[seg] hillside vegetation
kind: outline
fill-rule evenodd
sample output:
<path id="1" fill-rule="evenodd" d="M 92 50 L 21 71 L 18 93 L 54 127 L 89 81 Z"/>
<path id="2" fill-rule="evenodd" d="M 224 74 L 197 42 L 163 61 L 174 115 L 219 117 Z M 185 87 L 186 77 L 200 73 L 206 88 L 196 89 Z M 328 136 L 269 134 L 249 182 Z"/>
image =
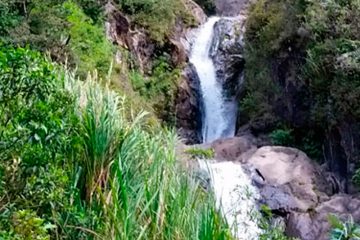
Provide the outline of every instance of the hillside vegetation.
<path id="1" fill-rule="evenodd" d="M 83 83 L 74 79 L 73 75 L 47 60 L 38 53 L 25 48 L 2 48 L 0 50 L 0 78 L 1 82 L 0 111 L 0 159 L 0 207 L 0 239 L 180 239 L 230 239 L 229 230 L 215 208 L 214 202 L 211 196 L 203 191 L 176 162 L 174 145 L 177 141 L 174 133 L 160 128 L 149 123 L 144 112 L 133 112 L 125 97 L 118 95 L 107 87 L 103 87 L 92 78 Z"/>
<path id="2" fill-rule="evenodd" d="M 250 121 L 255 131 L 264 132 L 275 131 L 272 135 L 278 138 L 287 134 L 288 142 L 280 144 L 296 146 L 304 150 L 312 157 L 319 160 L 322 158 L 322 146 L 324 138 L 335 128 L 345 122 L 351 125 L 360 121 L 360 28 L 360 2 L 356 0 L 343 1 L 339 0 L 321 1 L 287 0 L 276 1 L 270 0 L 260 0 L 251 8 L 247 25 L 246 39 L 247 43 L 245 72 L 247 81 L 245 95 L 241 102 L 241 115 Z"/>

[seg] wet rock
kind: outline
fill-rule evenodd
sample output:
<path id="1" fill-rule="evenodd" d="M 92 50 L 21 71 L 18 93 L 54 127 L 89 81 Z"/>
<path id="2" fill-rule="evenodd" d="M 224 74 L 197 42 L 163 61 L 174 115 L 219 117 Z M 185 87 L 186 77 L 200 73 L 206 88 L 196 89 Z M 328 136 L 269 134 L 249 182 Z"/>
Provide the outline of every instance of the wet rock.
<path id="1" fill-rule="evenodd" d="M 244 81 L 242 75 L 245 61 L 243 55 L 243 42 L 244 22 L 242 18 L 231 19 L 223 18 L 216 23 L 214 27 L 214 37 L 210 51 L 210 55 L 213 59 L 217 78 L 218 81 L 223 84 L 225 92 L 228 97 L 235 96 L 241 89 Z"/>
<path id="2" fill-rule="evenodd" d="M 202 142 L 202 136 L 201 132 L 202 126 L 201 112 L 202 108 L 200 81 L 194 68 L 190 63 L 184 70 L 182 74 L 182 78 L 179 86 L 177 95 L 176 100 L 176 124 L 178 131 L 179 135 L 183 138 L 186 144 L 194 144 Z"/>

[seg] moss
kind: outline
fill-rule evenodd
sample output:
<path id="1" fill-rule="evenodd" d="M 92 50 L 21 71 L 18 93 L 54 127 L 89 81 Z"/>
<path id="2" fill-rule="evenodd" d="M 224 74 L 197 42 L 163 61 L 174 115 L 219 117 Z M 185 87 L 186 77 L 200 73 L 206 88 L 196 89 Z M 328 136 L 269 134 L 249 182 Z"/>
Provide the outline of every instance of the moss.
<path id="1" fill-rule="evenodd" d="M 206 149 L 198 148 L 194 148 L 196 147 L 185 150 L 185 153 L 190 155 L 192 158 L 197 159 L 195 158 L 205 159 L 209 159 L 214 158 L 215 154 L 215 152 L 213 148 Z"/>

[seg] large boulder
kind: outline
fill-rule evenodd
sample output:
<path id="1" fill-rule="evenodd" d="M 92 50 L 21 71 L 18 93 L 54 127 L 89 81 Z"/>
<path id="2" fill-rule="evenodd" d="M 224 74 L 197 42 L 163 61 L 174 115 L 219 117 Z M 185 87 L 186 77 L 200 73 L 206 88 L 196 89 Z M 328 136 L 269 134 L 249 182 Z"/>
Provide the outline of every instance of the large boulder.
<path id="1" fill-rule="evenodd" d="M 288 218 L 287 222 L 286 231 L 287 235 L 290 236 L 299 238 L 303 240 L 324 240 L 329 239 L 329 234 L 331 227 L 328 218 L 330 214 L 336 215 L 343 221 L 349 220 L 349 216 L 351 215 L 356 223 L 360 221 L 360 199 L 349 195 L 335 195 L 328 201 L 322 203 L 311 211 L 306 213 L 292 212 Z"/>
<path id="2" fill-rule="evenodd" d="M 258 187 L 262 198 L 260 203 L 267 205 L 274 211 L 286 215 L 294 211 L 305 212 L 316 207 L 320 199 L 326 198 L 326 194 L 322 193 L 327 187 L 320 167 L 312 161 L 302 152 L 293 148 L 267 146 L 259 149 L 246 161 L 247 165 L 255 170 L 258 175 L 262 177 L 260 182 L 258 177 L 255 179 L 255 183 Z"/>
<path id="3" fill-rule="evenodd" d="M 265 204 L 271 209 L 275 216 L 284 218 L 286 226 L 286 235 L 304 240 L 324 240 L 329 239 L 329 234 L 331 227 L 328 220 L 329 213 L 340 217 L 340 219 L 345 220 L 351 215 L 355 221 L 360 221 L 360 199 L 351 195 L 337 194 L 341 188 L 339 178 L 334 174 L 324 171 L 323 167 L 308 158 L 306 154 L 294 148 L 267 146 L 258 149 L 251 157 L 247 159 L 245 167 L 248 171 L 259 191 L 261 197 L 258 204 Z"/>

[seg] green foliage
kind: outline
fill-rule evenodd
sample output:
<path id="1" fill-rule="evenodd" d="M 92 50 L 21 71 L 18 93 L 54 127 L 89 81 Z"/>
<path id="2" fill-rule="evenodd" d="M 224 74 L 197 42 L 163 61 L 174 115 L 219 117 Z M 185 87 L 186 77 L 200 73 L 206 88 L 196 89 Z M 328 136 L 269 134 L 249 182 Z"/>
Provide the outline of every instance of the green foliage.
<path id="1" fill-rule="evenodd" d="M 240 103 L 242 117 L 254 125 L 262 124 L 267 131 L 279 125 L 286 125 L 293 129 L 294 145 L 305 151 L 310 156 L 318 159 L 322 156 L 321 147 L 325 132 L 330 128 L 348 119 L 359 121 L 360 117 L 359 81 L 360 77 L 360 50 L 358 25 L 360 9 L 359 1 L 355 0 L 346 1 L 336 0 L 307 1 L 301 0 L 284 0 L 280 1 L 268 0 L 261 0 L 254 4 L 250 11 L 247 23 L 245 54 L 246 61 L 245 68 L 246 79 L 244 96 Z M 287 106 L 283 99 L 294 99 L 294 90 L 299 92 L 308 110 L 300 127 L 298 122 L 291 118 L 291 110 L 296 110 L 297 106 Z M 316 136 L 303 136 L 305 131 L 316 132 Z"/>
<path id="2" fill-rule="evenodd" d="M 4 27 L 0 27 L 0 32 L 2 30 L 2 34 L 0 34 L 0 40 L 8 44 L 24 46 L 29 44 L 34 48 L 43 51 L 49 51 L 55 57 L 59 59 L 63 59 L 67 51 L 66 47 L 63 43 L 66 33 L 67 24 L 64 20 L 65 16 L 61 6 L 62 1 L 59 0 L 55 1 L 48 0 L 28 1 L 21 3 L 19 1 L 5 0 L 0 4 L 0 17 L 3 21 L 0 25 L 4 22 Z M 59 52 L 60 48 L 63 52 Z"/>
<path id="3" fill-rule="evenodd" d="M 330 239 L 333 240 L 356 240 L 360 239 L 360 226 L 356 224 L 351 216 L 349 218 L 346 222 L 343 222 L 334 215 L 329 215 L 328 218 L 329 223 L 330 223 L 332 228 L 330 234 Z"/>
<path id="4" fill-rule="evenodd" d="M 78 5 L 82 8 L 84 13 L 91 18 L 94 22 L 95 23 L 101 23 L 104 17 L 104 7 L 107 1 L 105 0 L 75 0 Z"/>
<path id="5" fill-rule="evenodd" d="M 284 129 L 275 129 L 270 135 L 271 140 L 274 145 L 288 146 L 292 146 L 294 143 L 294 138 L 292 135 L 292 131 L 294 130 Z"/>
<path id="6" fill-rule="evenodd" d="M 328 122 L 332 124 L 342 120 L 350 114 L 360 119 L 360 108 L 358 108 L 360 99 L 358 90 L 360 86 L 358 80 L 360 76 L 360 49 L 359 32 L 355 25 L 360 19 L 360 4 L 356 1 L 349 1 L 346 3 L 334 0 L 329 2 L 321 1 L 310 1 L 309 10 L 306 15 L 306 25 L 313 33 L 314 41 L 309 45 L 308 52 L 307 61 L 304 67 L 304 77 L 309 80 L 309 86 L 315 95 L 315 102 L 313 110 L 315 121 L 319 123 Z M 314 114 L 316 113 L 327 113 L 325 114 Z"/>
<path id="7" fill-rule="evenodd" d="M 47 235 L 50 231 L 54 235 L 59 229 L 46 227 L 46 232 L 42 227 L 42 220 L 38 219 L 35 214 L 45 221 L 54 223 L 61 222 L 63 217 L 71 221 L 71 217 L 56 213 L 66 213 L 71 207 L 70 195 L 74 192 L 72 185 L 72 164 L 69 160 L 73 157 L 77 147 L 77 137 L 75 133 L 78 120 L 75 114 L 75 105 L 74 98 L 65 87 L 65 78 L 55 65 L 49 62 L 37 52 L 31 51 L 29 49 L 1 47 L 0 52 L 0 96 L 0 134 L 1 138 L 0 145 L 0 167 L 2 206 L 0 213 L 0 231 L 12 233 L 16 235 L 7 236 L 11 239 L 39 239 L 48 239 Z M 15 228 L 26 224 L 27 227 Z M 30 234 L 34 234 L 40 238 L 35 238 Z M 13 223 L 14 215 L 17 222 Z"/>
<path id="8" fill-rule="evenodd" d="M 0 124 L 1 135 L 0 176 L 1 203 L 0 216 L 0 238 L 5 239 L 133 239 L 139 238 L 150 239 L 231 239 L 229 228 L 216 209 L 214 200 L 211 194 L 203 192 L 198 186 L 176 162 L 175 151 L 176 136 L 174 132 L 161 129 L 148 124 L 145 113 L 134 113 L 128 106 L 125 100 L 113 91 L 90 78 L 84 83 L 76 80 L 73 75 L 59 70 L 39 54 L 27 49 L 1 48 L 0 55 L 0 98 L 1 119 Z"/>
<path id="9" fill-rule="evenodd" d="M 185 151 L 185 153 L 190 155 L 192 158 L 209 159 L 214 158 L 215 153 L 214 149 L 210 148 L 209 149 L 195 148 L 190 148 Z"/>
<path id="10" fill-rule="evenodd" d="M 11 29 L 12 28 L 17 25 L 19 20 L 20 20 L 19 17 L 17 10 L 14 10 L 14 4 L 10 1 L 1 1 L 0 4 L 0 36 L 2 36 L 8 34 Z"/>
<path id="11" fill-rule="evenodd" d="M 260 240 L 291 240 L 292 238 L 287 237 L 284 233 L 284 232 L 281 228 L 281 227 L 275 224 L 275 227 L 271 222 L 272 217 L 273 219 L 273 215 L 271 209 L 266 205 L 261 205 L 261 210 L 262 216 L 259 221 L 259 224 L 263 231 L 260 235 Z"/>
<path id="12" fill-rule="evenodd" d="M 176 68 L 171 67 L 168 61 L 165 57 L 160 57 L 154 61 L 154 65 L 149 77 L 146 77 L 138 71 L 133 70 L 129 75 L 132 86 L 135 91 L 139 92 L 140 96 L 144 97 L 147 100 L 149 100 L 158 117 L 167 123 L 174 125 L 175 117 L 175 110 L 174 108 L 175 104 L 175 100 L 178 83 L 180 76 L 180 70 Z"/>
<path id="13" fill-rule="evenodd" d="M 285 0 L 277 1 L 261 0 L 252 6 L 252 8 L 247 23 L 246 37 L 249 41 L 250 47 L 255 46 L 257 47 L 253 50 L 265 57 L 279 50 L 282 46 L 283 42 L 289 39 L 297 29 L 293 29 L 298 25 L 298 20 L 297 15 L 300 11 L 298 6 L 300 1 L 294 0 Z"/>
<path id="14" fill-rule="evenodd" d="M 0 90 L 1 94 L 0 99 L 0 130 L 1 142 L 0 146 L 1 152 L 0 156 L 5 159 L 8 159 L 20 157 L 24 163 L 40 165 L 44 164 L 52 159 L 60 158 L 68 149 L 69 144 L 71 117 L 64 119 L 64 116 L 69 116 L 72 109 L 72 99 L 62 87 L 61 77 L 57 74 L 55 66 L 50 63 L 38 53 L 25 49 L 17 49 L 2 47 L 0 49 Z"/>
<path id="15" fill-rule="evenodd" d="M 110 67 L 113 54 L 113 50 L 111 45 L 106 39 L 103 26 L 94 25 L 93 21 L 83 13 L 81 8 L 75 3 L 71 1 L 66 1 L 63 6 L 67 13 L 67 20 L 70 24 L 69 33 L 71 38 L 70 41 L 70 45 L 75 63 L 78 67 L 78 71 L 81 76 L 86 77 L 88 71 L 92 71 L 96 68 L 102 76 L 106 75 Z"/>
<path id="16" fill-rule="evenodd" d="M 360 186 L 360 168 L 358 168 L 355 172 L 352 178 L 352 182 L 358 186 Z"/>
<path id="17" fill-rule="evenodd" d="M 119 2 L 120 8 L 126 13 L 130 15 L 137 24 L 145 28 L 150 37 L 161 45 L 164 44 L 165 40 L 169 35 L 173 29 L 175 24 L 178 17 L 191 26 L 194 21 L 190 15 L 185 7 L 184 3 L 182 1 L 174 0 L 123 0 Z"/>
<path id="18" fill-rule="evenodd" d="M 29 44 L 32 48 L 46 52 L 50 52 L 52 58 L 57 61 L 62 62 L 68 61 L 73 67 L 78 67 L 79 73 L 82 77 L 86 75 L 88 71 L 98 70 L 101 76 L 105 76 L 109 68 L 113 54 L 113 50 L 111 44 L 106 39 L 104 30 L 102 16 L 102 7 L 105 3 L 101 1 L 89 0 L 75 2 L 70 0 L 34 0 L 28 1 L 24 4 L 20 4 L 10 0 L 0 3 L 0 40 L 7 44 L 24 46 Z M 85 15 L 84 11 L 91 16 Z"/>
<path id="19" fill-rule="evenodd" d="M 49 225 L 44 225 L 44 220 L 36 216 L 36 213 L 32 212 L 29 210 L 21 210 L 14 213 L 12 221 L 13 221 L 14 231 L 15 236 L 13 237 L 16 239 L 33 240 L 49 240 L 50 236 L 47 234 L 47 230 L 53 226 Z"/>

